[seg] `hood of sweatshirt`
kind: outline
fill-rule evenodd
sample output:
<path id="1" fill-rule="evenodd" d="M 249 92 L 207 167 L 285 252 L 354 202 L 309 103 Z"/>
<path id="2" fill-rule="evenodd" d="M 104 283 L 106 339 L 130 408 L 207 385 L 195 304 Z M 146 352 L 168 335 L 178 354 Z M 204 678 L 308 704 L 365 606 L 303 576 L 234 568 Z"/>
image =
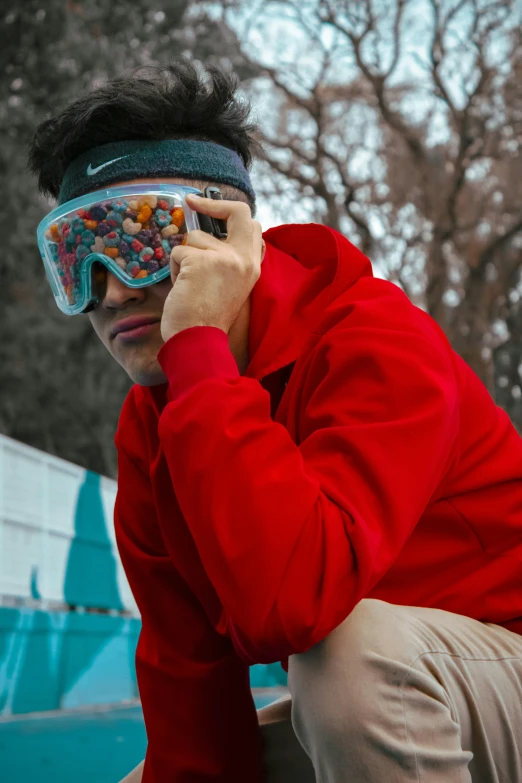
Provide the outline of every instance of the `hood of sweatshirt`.
<path id="1" fill-rule="evenodd" d="M 359 278 L 373 276 L 370 261 L 351 243 L 336 231 L 320 224 L 289 224 L 270 229 L 263 234 L 267 246 L 260 277 L 252 291 L 249 331 L 249 363 L 244 375 L 260 380 L 297 360 L 310 336 L 326 312 Z M 159 413 L 167 401 L 168 383 L 146 388 L 146 396 L 150 395 Z"/>

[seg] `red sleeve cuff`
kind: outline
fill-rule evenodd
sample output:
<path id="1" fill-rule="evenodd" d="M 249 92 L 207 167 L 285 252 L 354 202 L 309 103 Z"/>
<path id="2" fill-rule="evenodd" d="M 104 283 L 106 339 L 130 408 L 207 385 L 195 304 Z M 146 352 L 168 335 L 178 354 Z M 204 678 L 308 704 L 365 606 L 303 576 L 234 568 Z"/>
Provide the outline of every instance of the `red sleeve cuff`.
<path id="1" fill-rule="evenodd" d="M 201 381 L 211 378 L 234 378 L 240 375 L 237 364 L 229 348 L 228 335 L 221 329 L 211 326 L 198 326 L 182 330 L 173 336 L 163 345 L 158 353 L 158 361 L 169 382 L 169 389 L 172 399 L 179 397 Z"/>

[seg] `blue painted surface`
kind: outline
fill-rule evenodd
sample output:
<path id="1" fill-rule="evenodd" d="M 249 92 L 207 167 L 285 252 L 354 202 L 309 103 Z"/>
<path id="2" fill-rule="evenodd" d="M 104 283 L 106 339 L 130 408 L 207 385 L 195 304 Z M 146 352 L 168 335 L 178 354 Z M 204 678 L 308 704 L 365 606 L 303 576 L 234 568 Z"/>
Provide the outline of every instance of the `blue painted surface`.
<path id="1" fill-rule="evenodd" d="M 89 613 L 43 611 L 32 609 L 0 608 L 0 715 L 18 714 L 96 704 L 112 704 L 138 696 L 134 662 L 135 652 L 141 623 L 138 619 Z M 63 588 L 65 602 L 72 607 L 122 611 L 123 605 L 118 586 L 115 555 L 108 532 L 100 490 L 101 476 L 87 470 L 79 491 L 75 511 L 75 536 L 69 550 Z M 251 668 L 251 687 L 270 687 L 287 684 L 287 676 L 279 664 L 255 666 Z M 40 600 L 37 566 L 31 572 L 30 592 L 34 600 Z"/>
<path id="2" fill-rule="evenodd" d="M 141 623 L 139 619 L 70 612 L 46 612 L 28 609 L 0 608 L 0 715 L 6 715 L 76 707 L 86 705 L 111 704 L 138 697 L 134 659 Z M 279 664 L 253 666 L 250 670 L 251 686 L 255 688 L 283 686 L 287 684 L 287 675 Z"/>
<path id="3" fill-rule="evenodd" d="M 133 709 L 118 709 L 102 712 L 33 719 L 15 720 L 0 724 L 0 778 L 3 783 L 85 783 L 116 783 L 143 759 L 147 744 L 141 709 L 135 706 Z"/>
<path id="4" fill-rule="evenodd" d="M 4 783 L 106 783 L 116 783 L 144 758 L 147 743 L 141 707 L 136 706 L 95 712 L 70 714 L 56 716 L 18 719 L 0 723 L 0 780 Z M 279 697 L 280 692 L 273 695 L 265 694 L 254 699 L 258 708 Z"/>
<path id="5" fill-rule="evenodd" d="M 130 617 L 43 611 L 26 608 L 0 608 L 0 714 L 15 714 L 88 704 L 110 703 L 137 697 L 134 657 L 141 622 Z M 75 535 L 70 544 L 63 588 L 64 602 L 73 607 L 121 611 L 123 607 L 117 581 L 117 565 L 105 517 L 100 488 L 101 476 L 87 470 L 76 501 L 74 525 Z M 38 569 L 36 564 L 31 571 L 30 594 L 35 601 L 42 598 L 38 583 Z"/>
<path id="6" fill-rule="evenodd" d="M 287 686 L 287 674 L 278 662 L 271 664 L 258 664 L 250 668 L 250 684 L 252 688 L 263 688 Z"/>
<path id="7" fill-rule="evenodd" d="M 138 694 L 135 675 L 134 658 L 141 622 L 136 619 L 110 616 L 4 608 L 0 610 L 0 714 L 6 715 L 57 709 L 82 705 L 110 703 L 136 698 Z"/>
<path id="8" fill-rule="evenodd" d="M 101 476 L 90 471 L 86 471 L 84 482 L 79 491 L 75 513 L 75 536 L 70 546 L 64 583 L 64 600 L 68 605 L 103 609 L 123 610 L 123 604 L 117 583 L 115 554 L 108 533 L 100 489 Z"/>

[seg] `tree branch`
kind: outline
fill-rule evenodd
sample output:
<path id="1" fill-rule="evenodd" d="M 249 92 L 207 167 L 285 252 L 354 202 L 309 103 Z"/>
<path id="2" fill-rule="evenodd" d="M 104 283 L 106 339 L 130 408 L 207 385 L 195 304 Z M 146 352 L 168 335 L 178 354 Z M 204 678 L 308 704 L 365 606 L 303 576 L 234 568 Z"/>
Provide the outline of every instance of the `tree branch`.
<path id="1" fill-rule="evenodd" d="M 487 265 L 492 259 L 498 251 L 502 249 L 509 241 L 514 238 L 517 233 L 522 232 L 522 219 L 519 219 L 511 228 L 495 238 L 481 253 L 477 265 L 470 269 L 470 278 L 474 280 L 482 279 Z"/>
<path id="2" fill-rule="evenodd" d="M 442 97 L 448 106 L 457 128 L 460 123 L 460 116 L 452 100 L 440 75 L 439 68 L 445 54 L 444 39 L 444 35 L 446 31 L 447 18 L 445 23 L 441 28 L 440 19 L 440 11 L 439 0 L 429 0 L 434 12 L 434 30 L 430 52 L 431 62 L 432 66 L 431 71 L 434 82 Z M 466 0 L 461 0 L 460 6 Z"/>
<path id="3" fill-rule="evenodd" d="M 415 158 L 419 161 L 425 158 L 424 149 L 417 134 L 412 127 L 408 126 L 397 112 L 392 111 L 387 102 L 385 93 L 386 73 L 377 74 L 372 72 L 362 57 L 361 46 L 368 33 L 373 30 L 373 18 L 368 19 L 366 27 L 360 35 L 356 36 L 351 29 L 340 22 L 329 5 L 326 5 L 328 12 L 324 21 L 342 33 L 351 43 L 358 68 L 372 88 L 382 117 L 388 126 L 402 135 Z M 401 16 L 403 11 L 401 7 Z"/>
<path id="4" fill-rule="evenodd" d="M 385 80 L 391 76 L 395 70 L 399 61 L 401 52 L 401 44 L 400 29 L 404 11 L 406 4 L 406 0 L 397 0 L 397 8 L 394 20 L 393 29 L 393 54 L 390 66 L 384 75 Z"/>

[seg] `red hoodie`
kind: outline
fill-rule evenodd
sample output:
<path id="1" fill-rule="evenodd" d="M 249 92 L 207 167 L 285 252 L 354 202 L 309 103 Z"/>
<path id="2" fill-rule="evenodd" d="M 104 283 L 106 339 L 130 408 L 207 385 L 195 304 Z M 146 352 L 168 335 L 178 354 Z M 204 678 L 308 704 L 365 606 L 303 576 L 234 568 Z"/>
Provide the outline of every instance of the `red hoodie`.
<path id="1" fill-rule="evenodd" d="M 133 386 L 124 403 L 115 439 L 120 457 L 115 522 L 120 554 L 144 622 L 137 652 L 137 673 L 149 741 L 143 783 L 262 783 L 261 750 L 255 709 L 249 686 L 249 664 L 282 661 L 315 645 L 343 621 L 362 598 L 370 597 L 401 605 L 431 606 L 494 623 L 522 634 L 522 441 L 504 411 L 497 407 L 473 371 L 454 353 L 439 326 L 392 283 L 373 278 L 369 261 L 339 233 L 318 225 L 289 225 L 266 231 L 267 252 L 252 296 L 248 369 L 241 377 L 224 332 L 211 326 L 180 331 L 162 347 L 157 357 L 169 383 L 154 387 Z"/>

